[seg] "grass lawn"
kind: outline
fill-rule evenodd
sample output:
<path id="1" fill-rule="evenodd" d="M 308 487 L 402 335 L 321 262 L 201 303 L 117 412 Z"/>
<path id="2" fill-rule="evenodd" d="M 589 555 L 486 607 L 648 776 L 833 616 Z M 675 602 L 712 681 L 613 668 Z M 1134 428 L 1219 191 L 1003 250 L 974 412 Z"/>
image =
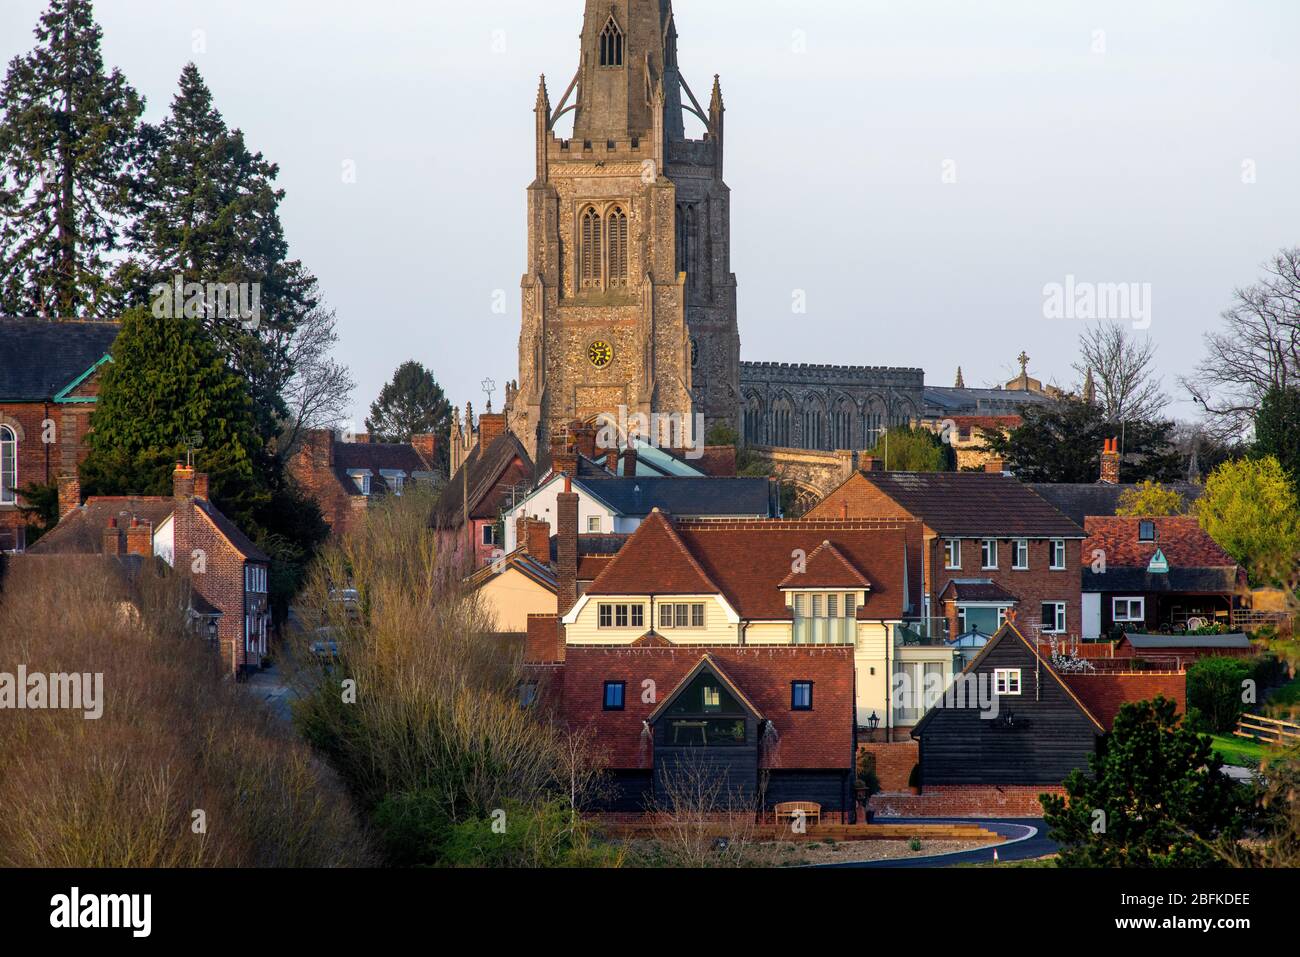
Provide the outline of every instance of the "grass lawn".
<path id="1" fill-rule="evenodd" d="M 1222 756 L 1226 764 L 1257 769 L 1268 752 L 1264 745 L 1258 742 L 1229 735 L 1212 735 L 1214 750 Z"/>
<path id="2" fill-rule="evenodd" d="M 1269 706 L 1279 705 L 1286 706 L 1300 705 L 1300 676 L 1268 694 L 1267 702 Z"/>

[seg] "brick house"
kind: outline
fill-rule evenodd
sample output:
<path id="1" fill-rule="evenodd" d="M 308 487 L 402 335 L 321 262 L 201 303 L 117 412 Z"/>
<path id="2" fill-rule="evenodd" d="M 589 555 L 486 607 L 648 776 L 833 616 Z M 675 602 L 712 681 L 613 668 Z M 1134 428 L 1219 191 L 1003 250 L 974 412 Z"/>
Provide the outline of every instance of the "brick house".
<path id="1" fill-rule="evenodd" d="M 333 430 L 307 430 L 288 464 L 288 469 L 299 485 L 319 506 L 334 535 L 343 535 L 364 519 L 367 508 L 389 494 L 401 495 L 406 486 L 418 481 L 435 481 L 438 473 L 435 465 L 436 437 L 432 435 L 415 435 L 410 443 L 375 443 L 364 433 L 343 440 Z"/>
<path id="2" fill-rule="evenodd" d="M 0 318 L 0 551 L 25 549 L 27 519 L 21 514 L 19 489 L 29 484 L 54 484 L 63 475 L 73 475 L 88 452 L 86 438 L 99 387 L 99 372 L 119 331 L 117 323 Z"/>
<path id="3" fill-rule="evenodd" d="M 473 570 L 487 565 L 504 553 L 504 517 L 515 499 L 531 490 L 536 479 L 534 464 L 520 440 L 507 430 L 505 414 L 484 413 L 480 416 L 472 447 L 461 455 L 454 444 L 451 457 L 454 470 L 434 509 L 432 524 L 438 534 L 440 552 L 453 568 Z"/>
<path id="4" fill-rule="evenodd" d="M 1077 573 L 1085 530 L 1013 477 L 998 473 L 925 473 L 881 472 L 874 467 L 880 463 L 867 459 L 866 470 L 856 472 L 805 516 L 823 520 L 838 517 L 910 520 L 922 523 L 922 599 L 916 627 L 920 635 L 937 634 L 954 637 L 977 629 L 987 636 L 998 630 L 1012 608 L 1017 610 L 1021 627 L 1045 635 L 1079 635 L 1081 630 L 1081 591 Z"/>
<path id="5" fill-rule="evenodd" d="M 259 668 L 266 653 L 270 615 L 268 596 L 270 558 L 208 499 L 208 476 L 179 464 L 173 473 L 173 496 L 120 496 L 90 497 L 82 504 L 75 480 L 61 482 L 61 515 L 59 523 L 28 551 L 33 555 L 97 555 L 159 558 L 191 581 L 191 621 L 197 632 L 216 643 L 224 666 L 235 677 Z"/>
<path id="6" fill-rule="evenodd" d="M 1178 631 L 1204 624 L 1233 625 L 1233 612 L 1248 589 L 1245 572 L 1201 527 L 1198 520 L 1192 516 L 1124 517 L 1111 515 L 1085 517 L 1086 538 L 1081 561 L 1084 637 L 1117 636 L 1120 631 Z"/>

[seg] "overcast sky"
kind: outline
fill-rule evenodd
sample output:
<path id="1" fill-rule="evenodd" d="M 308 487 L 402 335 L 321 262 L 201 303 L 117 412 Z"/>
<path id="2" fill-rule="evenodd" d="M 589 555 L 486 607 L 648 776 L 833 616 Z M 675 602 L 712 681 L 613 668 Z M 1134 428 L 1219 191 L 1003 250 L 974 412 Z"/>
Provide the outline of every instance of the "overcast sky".
<path id="1" fill-rule="evenodd" d="M 733 266 L 738 278 L 742 359 L 922 366 L 930 383 L 949 386 L 959 363 L 970 386 L 1010 379 L 1023 348 L 1035 376 L 1069 386 L 1081 320 L 1046 317 L 1043 288 L 1049 283 L 1150 283 L 1151 325 L 1168 391 L 1185 401 L 1174 379 L 1191 371 L 1235 286 L 1252 282 L 1272 251 L 1300 244 L 1300 5 L 1294 0 L 988 0 L 676 0 L 681 66 L 698 97 L 720 72 L 727 106 L 727 180 L 733 195 Z M 524 191 L 534 172 L 532 111 L 538 74 L 545 72 L 556 101 L 576 71 L 581 0 L 96 0 L 106 56 L 148 100 L 148 119 L 164 116 L 186 61 L 198 63 L 227 121 L 281 168 L 282 215 L 292 252 L 313 270 L 340 318 L 341 356 L 355 371 L 357 420 L 397 365 L 410 357 L 428 364 L 454 403 L 484 404 L 479 380 L 516 378 L 520 277 L 525 266 Z M 27 51 L 44 0 L 0 2 L 0 56 Z M 799 291 L 806 296 L 807 314 L 792 312 Z M 344 163 L 355 163 L 355 183 L 344 183 Z M 499 290 L 505 295 L 505 314 L 492 310 Z M 1189 401 L 1170 410 L 1190 417 Z"/>

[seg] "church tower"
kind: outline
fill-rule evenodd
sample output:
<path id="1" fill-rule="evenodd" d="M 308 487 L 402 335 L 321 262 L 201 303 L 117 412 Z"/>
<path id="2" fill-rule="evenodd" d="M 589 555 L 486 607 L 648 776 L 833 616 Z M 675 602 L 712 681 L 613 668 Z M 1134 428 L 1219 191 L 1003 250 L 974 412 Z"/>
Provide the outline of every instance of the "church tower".
<path id="1" fill-rule="evenodd" d="M 523 280 L 518 382 L 508 389 L 510 427 L 533 455 L 571 422 L 619 421 L 620 415 L 676 415 L 690 423 L 701 413 L 706 429 L 721 422 L 736 428 L 739 411 L 739 344 L 735 279 L 730 266 L 730 194 L 723 180 L 724 104 L 716 76 L 707 108 L 698 100 L 677 67 L 677 34 L 670 0 L 586 0 L 578 70 L 557 104 L 552 105 L 544 76 L 535 99 L 536 177 L 527 190 L 528 261 Z M 688 111 L 705 126 L 702 139 L 687 139 L 684 119 Z M 573 137 L 562 140 L 554 129 L 572 112 Z"/>

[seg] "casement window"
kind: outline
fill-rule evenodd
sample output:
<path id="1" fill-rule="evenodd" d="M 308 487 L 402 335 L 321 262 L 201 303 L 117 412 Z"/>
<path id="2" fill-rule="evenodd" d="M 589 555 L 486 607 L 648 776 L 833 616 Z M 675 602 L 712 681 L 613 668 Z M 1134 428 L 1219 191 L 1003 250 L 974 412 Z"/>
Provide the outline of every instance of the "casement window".
<path id="1" fill-rule="evenodd" d="M 17 440 L 15 431 L 7 426 L 0 426 L 0 505 L 16 505 L 18 484 Z"/>
<path id="2" fill-rule="evenodd" d="M 853 593 L 825 593 L 795 593 L 792 602 L 793 632 L 792 640 L 796 644 L 853 644 L 856 640 L 857 596 Z"/>
<path id="3" fill-rule="evenodd" d="M 601 67 L 610 68 L 622 67 L 624 55 L 624 34 L 611 14 L 599 37 L 599 63 Z"/>
<path id="4" fill-rule="evenodd" d="M 1113 622 L 1145 622 L 1145 599 L 1141 597 L 1133 597 L 1131 598 L 1113 598 Z"/>
<path id="5" fill-rule="evenodd" d="M 1054 539 L 1050 541 L 1050 566 L 1051 570 L 1064 570 L 1066 567 L 1066 543 L 1064 539 Z"/>
<path id="6" fill-rule="evenodd" d="M 494 546 L 498 544 L 498 530 L 495 524 L 482 526 L 482 544 L 485 546 Z"/>
<path id="7" fill-rule="evenodd" d="M 659 628 L 664 629 L 674 628 L 681 629 L 690 628 L 701 629 L 705 627 L 705 603 L 661 603 L 659 607 Z"/>
<path id="8" fill-rule="evenodd" d="M 1029 567 L 1029 542 L 1025 539 L 1017 539 L 1013 541 L 1013 562 L 1012 566 L 1014 570 L 1027 570 Z"/>
<path id="9" fill-rule="evenodd" d="M 603 628 L 644 628 L 644 606 L 640 604 L 625 604 L 603 603 L 598 606 L 598 627 Z"/>
<path id="10" fill-rule="evenodd" d="M 623 711 L 625 706 L 625 691 L 626 683 L 622 681 L 606 681 L 604 685 L 603 698 L 603 711 Z"/>
<path id="11" fill-rule="evenodd" d="M 983 539 L 981 546 L 981 560 L 983 569 L 998 569 L 998 543 L 996 539 Z"/>
<path id="12" fill-rule="evenodd" d="M 961 567 L 961 541 L 958 539 L 947 539 L 944 544 L 945 568 L 952 570 L 959 570 Z"/>
<path id="13" fill-rule="evenodd" d="M 1044 602 L 1041 606 L 1041 612 L 1042 632 L 1048 634 L 1061 634 L 1066 632 L 1066 602 Z"/>
<path id="14" fill-rule="evenodd" d="M 1140 542 L 1156 542 L 1156 527 L 1154 521 L 1148 520 L 1141 520 L 1139 523 L 1139 535 L 1138 537 Z"/>
<path id="15" fill-rule="evenodd" d="M 245 570 L 245 591 L 264 595 L 268 590 L 267 571 L 266 567 L 255 565 L 246 565 Z"/>
<path id="16" fill-rule="evenodd" d="M 587 529 L 588 533 L 600 533 L 602 530 L 602 518 L 598 515 L 589 516 L 587 520 Z"/>
<path id="17" fill-rule="evenodd" d="M 999 695 L 1020 695 L 1022 686 L 1021 679 L 1021 669 L 996 669 L 994 673 L 995 692 Z"/>
<path id="18" fill-rule="evenodd" d="M 795 711 L 813 711 L 813 682 L 809 681 L 792 681 L 791 709 Z"/>

